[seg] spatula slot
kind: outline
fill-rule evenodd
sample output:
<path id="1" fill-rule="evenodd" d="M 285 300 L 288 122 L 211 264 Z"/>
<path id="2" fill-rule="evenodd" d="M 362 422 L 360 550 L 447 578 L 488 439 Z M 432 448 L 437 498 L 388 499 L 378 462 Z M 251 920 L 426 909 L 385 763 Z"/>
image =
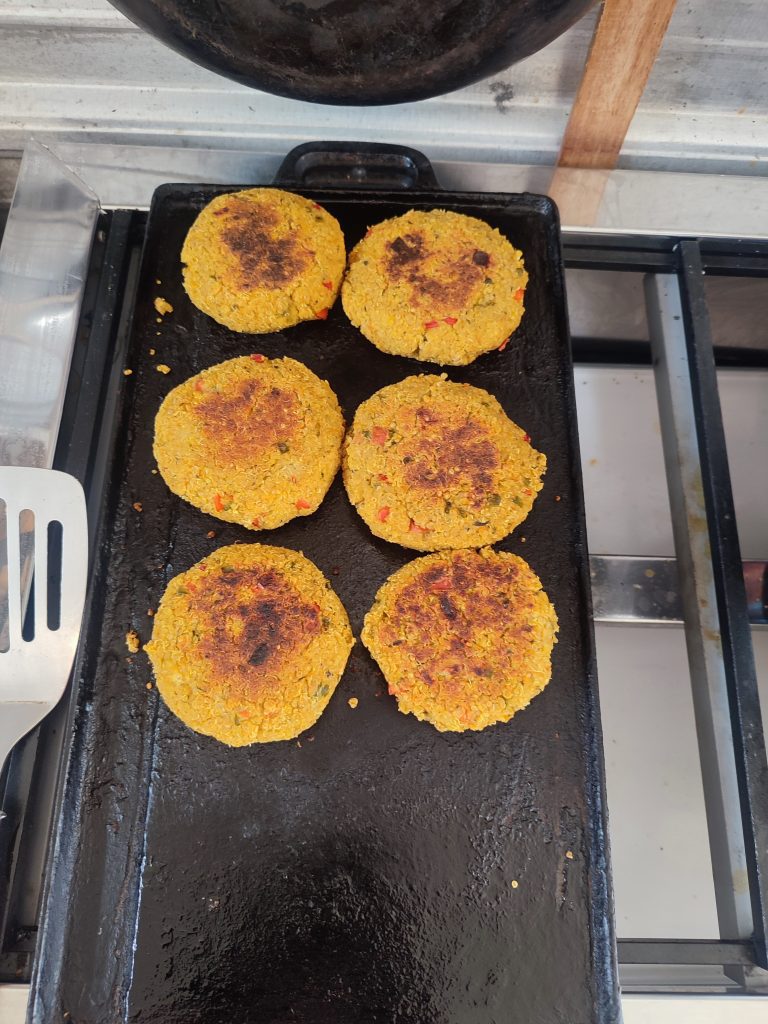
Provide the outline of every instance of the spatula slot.
<path id="1" fill-rule="evenodd" d="M 47 596 L 47 625 L 49 630 L 55 631 L 59 629 L 61 618 L 61 595 L 62 549 L 63 527 L 61 522 L 54 520 L 48 523 L 47 537 L 48 553 Z"/>
<path id="2" fill-rule="evenodd" d="M 19 524 L 20 582 L 20 604 L 23 619 L 22 638 L 28 642 L 32 641 L 35 635 L 33 582 L 35 574 L 35 513 L 29 509 L 23 509 L 19 514 Z M 44 587 L 42 580 L 40 585 Z"/>

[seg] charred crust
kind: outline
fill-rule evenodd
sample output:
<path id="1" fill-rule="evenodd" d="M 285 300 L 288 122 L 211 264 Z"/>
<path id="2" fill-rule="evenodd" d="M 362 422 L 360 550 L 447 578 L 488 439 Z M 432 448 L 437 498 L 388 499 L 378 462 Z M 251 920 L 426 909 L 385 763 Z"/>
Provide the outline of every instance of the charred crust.
<path id="1" fill-rule="evenodd" d="M 274 289 L 283 287 L 298 277 L 307 268 L 312 255 L 301 246 L 296 237 L 277 237 L 275 231 L 280 225 L 280 218 L 277 212 L 265 204 L 240 200 L 231 202 L 230 207 L 215 212 L 217 216 L 225 212 L 230 216 L 221 233 L 222 241 L 236 258 L 240 266 L 239 284 L 242 289 L 268 288 Z"/>
<path id="2" fill-rule="evenodd" d="M 213 394 L 205 397 L 195 405 L 195 409 L 205 434 L 216 451 L 230 461 L 241 461 L 295 434 L 298 420 L 298 403 L 295 395 L 289 391 L 278 387 L 267 387 L 256 378 L 237 381 L 236 386 L 227 392 Z"/>
<path id="3" fill-rule="evenodd" d="M 407 467 L 404 474 L 408 485 L 416 489 L 438 491 L 462 481 L 468 481 L 471 489 L 473 507 L 479 508 L 483 503 L 487 492 L 494 482 L 494 472 L 500 464 L 499 454 L 482 423 L 470 419 L 455 427 L 451 419 L 434 410 L 420 408 L 415 412 L 422 429 L 422 435 L 410 451 L 411 462 L 402 461 Z"/>
<path id="4" fill-rule="evenodd" d="M 305 646 L 308 638 L 321 632 L 321 621 L 318 606 L 305 600 L 289 581 L 273 570 L 254 567 L 217 572 L 206 579 L 205 590 L 198 593 L 195 599 L 195 608 L 201 622 L 204 638 L 201 644 L 203 652 L 221 681 L 233 680 L 257 690 L 266 673 L 271 674 Z M 233 619 L 240 621 L 240 628 L 233 636 L 227 629 Z"/>

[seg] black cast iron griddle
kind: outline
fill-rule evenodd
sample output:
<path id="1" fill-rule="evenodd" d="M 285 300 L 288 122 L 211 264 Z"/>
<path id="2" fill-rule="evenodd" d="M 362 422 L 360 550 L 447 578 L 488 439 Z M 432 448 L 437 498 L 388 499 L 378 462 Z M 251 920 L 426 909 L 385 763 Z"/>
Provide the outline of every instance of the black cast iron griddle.
<path id="1" fill-rule="evenodd" d="M 572 371 L 556 210 L 540 196 L 302 188 L 340 220 L 350 249 L 370 225 L 411 208 L 443 207 L 482 217 L 522 248 L 530 276 L 524 321 L 508 346 L 448 375 L 489 390 L 546 454 L 550 468 L 531 516 L 500 547 L 526 557 L 543 581 L 561 620 L 551 685 L 511 722 L 477 733 L 445 734 L 398 712 L 376 665 L 358 641 L 337 692 L 317 725 L 296 741 L 231 749 L 187 729 L 146 685 L 152 674 L 144 653 L 127 660 L 124 636 L 133 627 L 146 642 L 167 581 L 223 543 L 258 541 L 300 549 L 329 577 L 347 609 L 356 635 L 381 583 L 415 554 L 374 538 L 350 506 L 338 478 L 318 513 L 263 535 L 217 521 L 173 496 L 152 469 L 153 418 L 167 391 L 202 368 L 241 354 L 291 355 L 331 382 L 350 421 L 358 404 L 382 386 L 436 367 L 380 353 L 358 335 L 337 303 L 329 318 L 268 336 L 238 336 L 195 310 L 182 289 L 179 253 L 186 230 L 219 188 L 169 184 L 157 190 L 152 204 L 134 315 L 121 433 L 108 499 L 111 522 L 84 643 L 80 680 L 82 707 L 58 825 L 70 835 L 69 869 L 53 873 L 47 912 L 67 915 L 63 936 L 53 949 L 43 931 L 32 1018 L 36 1022 L 176 1024 L 360 1024 L 401 1021 L 410 1024 L 605 1024 L 619 1019 L 604 801 L 604 789 Z M 159 294 L 174 304 L 174 312 L 159 323 L 152 302 Z"/>

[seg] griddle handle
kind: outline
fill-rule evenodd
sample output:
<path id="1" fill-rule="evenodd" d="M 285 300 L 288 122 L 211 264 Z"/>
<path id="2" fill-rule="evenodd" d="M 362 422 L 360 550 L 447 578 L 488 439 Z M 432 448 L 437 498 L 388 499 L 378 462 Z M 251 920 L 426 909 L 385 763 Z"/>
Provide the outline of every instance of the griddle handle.
<path id="1" fill-rule="evenodd" d="M 356 188 L 372 190 L 436 190 L 440 188 L 431 163 L 425 155 L 412 148 L 380 143 L 346 142 L 321 142 L 298 145 L 286 155 L 275 177 L 274 185 L 310 188 L 336 187 L 345 189 Z"/>

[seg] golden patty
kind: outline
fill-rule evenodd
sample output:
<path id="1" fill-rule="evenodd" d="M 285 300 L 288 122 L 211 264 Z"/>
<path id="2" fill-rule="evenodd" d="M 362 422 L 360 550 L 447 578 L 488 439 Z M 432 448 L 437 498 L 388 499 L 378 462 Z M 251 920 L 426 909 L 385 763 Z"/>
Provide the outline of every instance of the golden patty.
<path id="1" fill-rule="evenodd" d="M 502 539 L 527 516 L 540 489 L 547 458 L 531 446 L 529 436 L 507 417 L 497 400 L 483 389 L 448 381 L 444 376 L 414 376 L 380 390 L 358 408 L 345 443 L 343 461 L 344 482 L 351 502 L 375 535 L 412 549 L 431 550 L 482 546 Z"/>
<path id="2" fill-rule="evenodd" d="M 535 573 L 525 561 L 515 555 L 486 548 L 479 551 L 442 552 L 416 559 L 392 575 L 380 589 L 363 625 L 362 639 L 381 669 L 402 713 L 411 713 L 442 731 L 478 730 L 508 720 L 546 686 L 551 677 L 551 655 L 558 626 L 556 613 Z"/>
<path id="3" fill-rule="evenodd" d="M 346 612 L 329 583 L 315 565 L 297 551 L 257 544 L 240 544 L 222 547 L 170 581 L 156 614 L 152 639 L 146 648 L 152 663 L 159 691 L 169 708 L 190 728 L 232 746 L 294 738 L 315 723 L 327 705 L 339 681 L 354 643 Z"/>
<path id="4" fill-rule="evenodd" d="M 193 304 L 218 322 L 236 331 L 258 333 L 276 331 L 310 319 L 326 317 L 337 296 L 346 262 L 344 239 L 339 223 L 325 209 L 304 197 L 276 189 L 258 188 L 216 197 L 201 211 L 188 233 L 181 252 L 184 286 Z"/>
<path id="5" fill-rule="evenodd" d="M 204 370 L 169 392 L 162 404 L 155 421 L 154 453 L 161 474 L 172 491 L 207 513 L 255 529 L 273 529 L 300 515 L 308 515 L 316 510 L 324 498 L 339 467 L 344 424 L 338 402 L 331 388 L 302 364 L 289 358 L 270 360 L 260 355 L 238 357 Z"/>
<path id="6" fill-rule="evenodd" d="M 466 365 L 478 356 L 502 345 L 519 324 L 524 311 L 523 298 L 528 278 L 521 255 L 499 231 L 477 218 L 443 210 L 409 212 L 374 226 L 350 253 L 348 270 L 342 289 L 342 304 L 349 318 L 375 346 L 385 352 L 448 365 Z"/>

